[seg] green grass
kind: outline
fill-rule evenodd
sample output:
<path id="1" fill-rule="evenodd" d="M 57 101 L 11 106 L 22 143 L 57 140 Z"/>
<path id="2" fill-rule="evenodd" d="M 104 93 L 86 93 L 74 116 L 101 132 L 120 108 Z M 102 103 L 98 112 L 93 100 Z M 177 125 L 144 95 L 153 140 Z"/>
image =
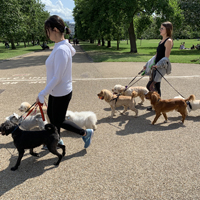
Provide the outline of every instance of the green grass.
<path id="1" fill-rule="evenodd" d="M 112 48 L 108 48 L 105 46 L 97 46 L 97 42 L 96 44 L 91 44 L 88 42 L 79 42 L 82 47 L 88 54 L 93 60 L 95 62 L 147 62 L 152 56 L 156 54 L 156 50 L 159 42 L 161 40 L 157 39 L 153 39 L 151 40 L 137 40 L 136 45 L 137 43 L 137 49 L 138 53 L 130 53 L 130 43 L 126 41 L 120 41 L 120 45 L 119 46 L 120 50 L 117 50 L 117 42 L 112 40 L 111 44 Z M 190 48 L 193 44 L 196 45 L 200 42 L 196 39 L 181 39 L 179 40 L 174 40 L 174 45 L 170 55 L 170 61 L 173 63 L 194 63 L 199 64 L 200 62 L 198 59 L 200 58 L 200 50 L 179 50 L 180 44 L 185 41 L 185 46 L 186 48 Z M 192 60 L 197 60 L 195 61 L 190 61 Z"/>
<path id="2" fill-rule="evenodd" d="M 5 43 L 4 45 L 1 41 L 0 46 L 0 60 L 8 59 L 11 58 L 25 54 L 30 53 L 36 51 L 40 51 L 42 50 L 41 46 L 38 45 L 34 46 L 30 43 L 26 48 L 25 48 L 23 43 L 19 43 L 20 45 L 15 47 L 17 48 L 14 50 L 11 49 L 11 43 L 10 45 L 9 43 L 10 47 L 9 49 L 5 48 Z M 48 45 L 48 46 L 52 46 L 55 44 L 53 43 L 49 44 Z"/>

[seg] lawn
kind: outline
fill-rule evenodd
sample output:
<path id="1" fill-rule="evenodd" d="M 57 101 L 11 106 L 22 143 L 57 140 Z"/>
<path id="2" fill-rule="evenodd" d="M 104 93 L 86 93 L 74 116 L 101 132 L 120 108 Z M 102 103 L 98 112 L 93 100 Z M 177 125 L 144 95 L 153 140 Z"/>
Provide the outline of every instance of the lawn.
<path id="1" fill-rule="evenodd" d="M 17 45 L 15 50 L 13 50 L 10 48 L 5 48 L 5 43 L 4 45 L 1 41 L 0 46 L 0 60 L 8 59 L 11 58 L 25 54 L 30 53 L 36 51 L 40 51 L 42 50 L 41 46 L 37 45 L 33 46 L 31 43 L 25 48 L 23 43 L 19 43 L 19 45 L 18 47 Z M 49 44 L 48 45 L 48 46 L 52 46 L 55 44 L 53 43 Z M 10 46 L 12 45 L 10 44 L 9 44 Z"/>
<path id="2" fill-rule="evenodd" d="M 145 62 L 149 60 L 152 56 L 156 54 L 156 49 L 160 40 L 153 39 L 149 40 L 137 40 L 136 45 L 137 43 L 137 49 L 138 53 L 130 53 L 130 43 L 126 41 L 120 41 L 120 45 L 119 46 L 120 50 L 117 50 L 117 42 L 112 40 L 111 44 L 112 48 L 108 48 L 105 46 L 97 46 L 97 42 L 96 44 L 92 44 L 88 42 L 80 42 L 80 44 L 82 48 L 92 58 L 94 62 Z M 170 61 L 173 63 L 194 63 L 199 64 L 200 62 L 198 59 L 200 59 L 200 50 L 195 50 L 197 49 L 191 50 L 179 50 L 180 44 L 185 41 L 185 48 L 189 48 L 194 44 L 195 46 L 200 43 L 197 39 L 181 39 L 179 40 L 174 40 L 174 44 L 170 57 Z"/>

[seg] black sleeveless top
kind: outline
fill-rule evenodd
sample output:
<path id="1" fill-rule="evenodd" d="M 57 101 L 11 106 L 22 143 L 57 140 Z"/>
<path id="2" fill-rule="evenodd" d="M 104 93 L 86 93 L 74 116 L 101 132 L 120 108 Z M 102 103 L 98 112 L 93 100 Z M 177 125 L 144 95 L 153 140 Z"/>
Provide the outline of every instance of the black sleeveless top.
<path id="1" fill-rule="evenodd" d="M 165 43 L 169 38 L 167 38 L 163 43 L 159 43 L 158 47 L 157 48 L 157 53 L 155 61 L 155 64 L 159 61 L 164 57 L 165 57 L 165 49 L 166 49 L 164 45 Z"/>

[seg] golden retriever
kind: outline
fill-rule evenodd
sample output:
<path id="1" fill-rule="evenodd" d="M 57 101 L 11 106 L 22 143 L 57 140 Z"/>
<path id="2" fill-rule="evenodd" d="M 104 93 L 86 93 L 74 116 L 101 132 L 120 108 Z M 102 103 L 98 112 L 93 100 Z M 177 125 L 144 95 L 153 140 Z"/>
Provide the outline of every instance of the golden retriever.
<path id="1" fill-rule="evenodd" d="M 138 104 L 142 105 L 145 99 L 145 94 L 148 93 L 148 89 L 146 87 L 138 86 L 128 88 L 125 92 L 125 86 L 119 85 L 115 85 L 113 89 L 112 90 L 113 93 L 116 94 L 121 94 L 127 96 L 131 96 L 133 91 L 135 91 L 135 97 L 139 97 L 141 98 L 141 102 Z"/>
<path id="2" fill-rule="evenodd" d="M 187 106 L 186 101 L 190 101 L 190 100 L 194 99 L 194 95 L 190 95 L 190 97 L 186 99 L 176 98 L 177 99 L 172 99 L 162 100 L 159 94 L 156 92 L 155 91 L 153 92 L 149 91 L 145 96 L 146 99 L 149 99 L 151 104 L 155 111 L 156 115 L 152 123 L 154 125 L 162 113 L 165 119 L 165 122 L 167 122 L 167 118 L 168 120 L 166 113 L 170 111 L 176 110 L 178 112 L 182 115 L 182 123 L 184 123 L 184 121 L 187 115 Z"/>
<path id="3" fill-rule="evenodd" d="M 97 95 L 101 100 L 105 100 L 111 107 L 111 118 L 113 117 L 115 112 L 115 108 L 118 107 L 123 106 L 124 108 L 123 112 L 120 114 L 124 114 L 127 111 L 128 107 L 137 114 L 135 115 L 138 116 L 138 111 L 135 107 L 134 97 L 136 96 L 135 92 L 133 92 L 131 97 L 129 96 L 121 96 L 117 97 L 117 95 L 113 95 L 112 92 L 106 89 L 104 89 L 98 94 Z"/>

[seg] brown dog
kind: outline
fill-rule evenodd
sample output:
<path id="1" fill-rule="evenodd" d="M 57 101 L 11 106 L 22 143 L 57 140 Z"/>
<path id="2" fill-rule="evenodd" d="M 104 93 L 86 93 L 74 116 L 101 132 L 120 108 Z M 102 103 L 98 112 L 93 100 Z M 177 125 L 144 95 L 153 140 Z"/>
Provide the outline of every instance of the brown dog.
<path id="1" fill-rule="evenodd" d="M 111 94 L 113 93 L 106 89 L 104 89 L 98 94 L 97 95 L 101 100 L 105 100 L 111 107 L 111 118 L 113 117 L 115 112 L 115 108 L 118 107 L 122 106 L 124 107 L 124 111 L 121 114 L 125 113 L 127 111 L 128 107 L 133 111 L 136 113 L 136 117 L 138 115 L 138 111 L 135 107 L 134 96 L 135 98 L 135 92 L 133 92 L 131 97 L 129 96 L 122 96 L 116 97 L 118 96 Z"/>
<path id="2" fill-rule="evenodd" d="M 151 104 L 154 109 L 156 113 L 156 115 L 152 123 L 154 125 L 162 113 L 165 119 L 165 122 L 167 122 L 167 117 L 166 113 L 170 111 L 176 110 L 178 112 L 182 115 L 182 123 L 184 123 L 184 121 L 187 115 L 187 106 L 186 102 L 191 100 L 194 99 L 194 95 L 190 95 L 190 97 L 186 99 L 176 98 L 178 99 L 172 99 L 162 100 L 160 96 L 157 92 L 153 91 L 155 92 L 147 92 L 149 93 L 145 94 L 145 98 L 150 100 Z"/>

